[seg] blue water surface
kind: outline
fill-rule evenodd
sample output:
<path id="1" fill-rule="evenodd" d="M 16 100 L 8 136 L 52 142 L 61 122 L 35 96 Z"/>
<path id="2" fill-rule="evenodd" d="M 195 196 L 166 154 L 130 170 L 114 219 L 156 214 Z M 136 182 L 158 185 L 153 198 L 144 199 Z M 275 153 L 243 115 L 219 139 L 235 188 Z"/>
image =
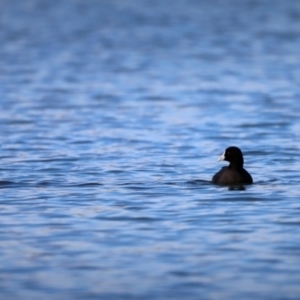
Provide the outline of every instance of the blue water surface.
<path id="1" fill-rule="evenodd" d="M 262 1 L 248 0 L 127 0 L 59 0 L 0 0 L 0 7 L 0 146 L 0 299 L 146 299 L 300 299 L 300 293 L 300 82 L 300 3 L 296 1 L 266 0 Z M 245 166 L 256 182 L 242 189 L 231 189 L 210 184 L 211 177 L 225 164 L 216 162 L 218 157 L 230 145 L 237 145 L 244 151 Z"/>

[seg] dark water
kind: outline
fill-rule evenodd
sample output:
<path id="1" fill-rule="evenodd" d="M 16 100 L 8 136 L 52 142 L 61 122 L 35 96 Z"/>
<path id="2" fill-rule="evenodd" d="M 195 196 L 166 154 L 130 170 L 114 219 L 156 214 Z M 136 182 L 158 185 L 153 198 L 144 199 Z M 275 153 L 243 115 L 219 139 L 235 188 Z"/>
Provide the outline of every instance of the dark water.
<path id="1" fill-rule="evenodd" d="M 266 0 L 262 1 L 130 0 L 84 1 L 0 0 L 0 123 L 1 129 L 0 180 L 0 299 L 300 299 L 300 294 L 300 69 L 300 1 Z M 230 144 L 241 147 L 245 155 L 246 167 L 256 182 L 244 190 L 231 190 L 208 183 L 212 175 L 224 165 L 215 161 Z"/>

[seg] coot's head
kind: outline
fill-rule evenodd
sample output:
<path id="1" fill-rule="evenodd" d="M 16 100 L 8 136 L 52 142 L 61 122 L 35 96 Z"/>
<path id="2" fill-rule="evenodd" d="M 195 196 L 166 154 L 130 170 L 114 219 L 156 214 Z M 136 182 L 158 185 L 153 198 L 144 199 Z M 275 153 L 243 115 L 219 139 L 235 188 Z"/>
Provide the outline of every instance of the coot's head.
<path id="1" fill-rule="evenodd" d="M 230 162 L 231 165 L 234 165 L 238 167 L 243 167 L 244 161 L 242 152 L 238 147 L 232 146 L 228 148 L 227 148 L 223 154 L 218 160 L 219 161 L 224 160 Z"/>

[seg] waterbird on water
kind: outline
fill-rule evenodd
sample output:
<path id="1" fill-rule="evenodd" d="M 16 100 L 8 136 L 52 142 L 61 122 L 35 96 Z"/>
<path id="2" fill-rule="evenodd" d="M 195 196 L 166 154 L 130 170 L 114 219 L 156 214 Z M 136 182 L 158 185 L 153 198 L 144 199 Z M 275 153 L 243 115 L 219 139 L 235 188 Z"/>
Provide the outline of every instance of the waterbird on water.
<path id="1" fill-rule="evenodd" d="M 223 154 L 218 161 L 224 160 L 229 162 L 229 165 L 224 167 L 218 172 L 214 175 L 212 179 L 212 183 L 223 185 L 248 184 L 252 184 L 253 180 L 250 174 L 243 167 L 244 161 L 242 151 L 238 147 L 232 146 L 227 148 Z"/>

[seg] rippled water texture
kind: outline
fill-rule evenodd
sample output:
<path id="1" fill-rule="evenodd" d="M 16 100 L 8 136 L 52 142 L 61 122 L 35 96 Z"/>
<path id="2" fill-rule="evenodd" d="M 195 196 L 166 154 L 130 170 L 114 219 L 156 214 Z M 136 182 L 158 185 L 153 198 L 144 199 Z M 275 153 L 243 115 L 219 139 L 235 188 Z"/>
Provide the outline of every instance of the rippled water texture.
<path id="1" fill-rule="evenodd" d="M 300 1 L 176 0 L 88 0 L 84 1 L 0 0 L 0 124 L 1 128 L 0 179 L 0 299 L 7 299 L 226 299 L 299 299 L 300 295 L 300 109 Z M 244 152 L 246 169 L 252 174 L 255 184 L 244 189 L 230 189 L 213 185 L 208 181 L 225 164 L 215 162 L 227 146 L 238 145 Z"/>

